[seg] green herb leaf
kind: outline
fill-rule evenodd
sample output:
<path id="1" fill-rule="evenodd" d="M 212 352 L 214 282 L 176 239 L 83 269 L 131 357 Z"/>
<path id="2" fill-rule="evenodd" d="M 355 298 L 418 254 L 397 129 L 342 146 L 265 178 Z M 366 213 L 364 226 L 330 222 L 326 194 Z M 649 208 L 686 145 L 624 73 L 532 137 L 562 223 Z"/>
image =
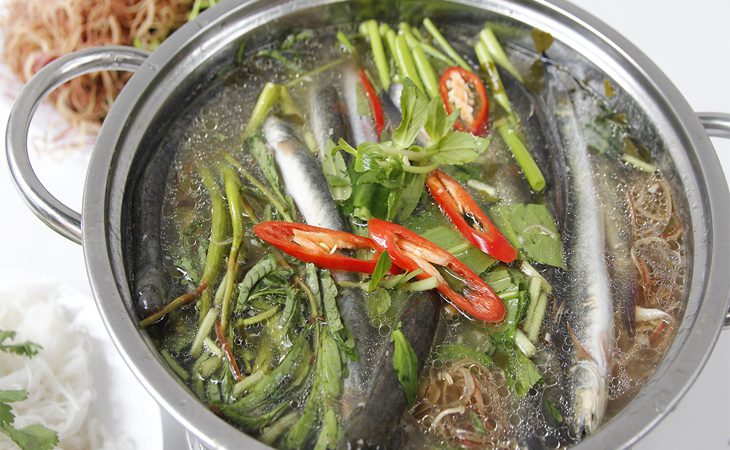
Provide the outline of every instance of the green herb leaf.
<path id="1" fill-rule="evenodd" d="M 15 331 L 0 330 L 0 351 L 8 352 L 27 357 L 34 357 L 42 348 L 41 346 L 35 343 L 28 341 L 22 343 L 10 344 L 4 344 L 5 341 L 14 339 L 16 335 Z"/>
<path id="2" fill-rule="evenodd" d="M 341 321 L 336 299 L 337 297 L 338 291 L 329 271 L 323 270 L 320 273 L 320 280 L 322 288 L 322 298 L 325 312 L 325 316 L 328 324 L 328 330 L 332 333 L 336 333 L 344 328 Z"/>
<path id="3" fill-rule="evenodd" d="M 394 343 L 393 364 L 394 369 L 399 382 L 403 388 L 407 398 L 409 407 L 415 403 L 416 396 L 418 388 L 418 361 L 415 353 L 411 346 L 400 329 L 393 331 L 392 338 Z"/>
<path id="4" fill-rule="evenodd" d="M 391 297 L 389 293 L 386 289 L 380 287 L 366 294 L 365 303 L 366 301 L 366 309 L 369 318 L 372 323 L 379 323 L 380 319 L 382 319 L 391 306 Z"/>
<path id="5" fill-rule="evenodd" d="M 20 429 L 16 429 L 8 426 L 2 427 L 2 431 L 10 437 L 21 449 L 34 450 L 51 450 L 57 445 L 59 440 L 57 433 L 39 424 L 33 424 Z"/>
<path id="6" fill-rule="evenodd" d="M 531 29 L 531 35 L 534 45 L 536 52 L 541 53 L 545 52 L 552 44 L 554 40 L 553 36 L 549 33 L 536 28 Z"/>
<path id="7" fill-rule="evenodd" d="M 458 117 L 458 110 L 449 115 L 446 114 L 446 111 L 440 98 L 435 98 L 428 104 L 429 110 L 428 118 L 424 126 L 426 132 L 432 141 L 437 141 L 453 130 L 453 125 Z"/>
<path id="8" fill-rule="evenodd" d="M 372 292 L 378 287 L 383 278 L 388 272 L 391 268 L 392 264 L 389 253 L 387 251 L 383 251 L 380 255 L 377 262 L 374 270 L 369 282 L 367 291 Z"/>
<path id="9" fill-rule="evenodd" d="M 328 183 L 334 200 L 338 202 L 343 202 L 349 199 L 352 193 L 352 184 L 348 170 L 344 159 L 342 155 L 337 149 L 332 141 L 328 140 L 325 150 L 323 154 L 322 167 L 323 173 Z"/>
<path id="10" fill-rule="evenodd" d="M 453 132 L 446 135 L 434 144 L 430 145 L 425 149 L 430 152 L 434 152 L 431 161 L 441 165 L 454 165 L 463 164 L 471 162 L 479 156 L 486 149 L 489 140 L 475 136 L 469 133 L 461 132 Z"/>
<path id="11" fill-rule="evenodd" d="M 427 122 L 430 110 L 430 103 L 427 95 L 419 89 L 412 80 L 406 78 L 401 95 L 402 121 L 399 125 L 393 132 L 392 140 L 399 148 L 406 148 L 411 146 L 414 142 L 419 132 Z"/>
<path id="12" fill-rule="evenodd" d="M 531 261 L 561 268 L 565 268 L 562 250 L 562 243 L 554 219 L 548 209 L 543 204 L 514 204 L 510 205 L 498 205 L 494 207 L 490 211 L 495 224 L 505 235 L 515 247 L 520 248 Z"/>
<path id="13" fill-rule="evenodd" d="M 238 285 L 238 290 L 239 294 L 237 300 L 235 309 L 239 312 L 243 311 L 247 303 L 248 298 L 251 291 L 256 284 L 267 275 L 274 271 L 277 266 L 275 258 L 271 255 L 267 255 L 254 265 L 246 274 L 243 279 Z"/>
<path id="14" fill-rule="evenodd" d="M 505 372 L 507 376 L 507 381 L 510 388 L 520 397 L 526 395 L 530 388 L 542 379 L 542 377 L 535 366 L 530 359 L 525 356 L 521 351 L 512 345 L 503 352 L 507 358 L 507 366 Z"/>

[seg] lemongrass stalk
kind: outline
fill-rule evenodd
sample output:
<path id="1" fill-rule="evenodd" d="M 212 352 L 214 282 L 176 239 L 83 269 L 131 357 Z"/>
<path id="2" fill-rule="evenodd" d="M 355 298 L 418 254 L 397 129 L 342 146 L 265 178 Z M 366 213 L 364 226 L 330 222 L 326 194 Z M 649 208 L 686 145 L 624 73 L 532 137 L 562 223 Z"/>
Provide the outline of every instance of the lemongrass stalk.
<path id="1" fill-rule="evenodd" d="M 223 173 L 225 189 L 233 232 L 233 242 L 229 252 L 225 285 L 225 291 L 223 297 L 221 308 L 221 332 L 225 335 L 230 317 L 231 301 L 235 284 L 238 267 L 239 254 L 241 250 L 243 241 L 243 231 L 244 227 L 240 193 L 241 186 L 239 177 L 235 170 L 229 166 L 223 168 Z"/>
<path id="2" fill-rule="evenodd" d="M 279 85 L 269 82 L 267 82 L 261 92 L 255 104 L 249 121 L 245 129 L 243 137 L 244 139 L 250 137 L 263 123 L 269 111 L 279 99 L 280 88 Z"/>
<path id="3" fill-rule="evenodd" d="M 503 120 L 501 120 L 494 123 L 503 140 L 507 145 L 524 174 L 532 190 L 537 193 L 541 192 L 545 188 L 546 183 L 543 175 L 536 163 L 517 133 L 513 127 Z"/>
<path id="4" fill-rule="evenodd" d="M 391 82 L 390 73 L 390 69 L 383 45 L 378 26 L 378 23 L 374 20 L 365 21 L 365 26 L 370 42 L 372 51 L 380 82 L 383 89 L 387 91 L 390 87 Z"/>
<path id="5" fill-rule="evenodd" d="M 440 32 L 429 18 L 425 18 L 423 22 L 424 26 L 444 52 L 460 66 L 466 70 L 471 70 L 471 69 L 464 59 L 457 53 Z"/>
<path id="6" fill-rule="evenodd" d="M 480 40 L 486 45 L 487 49 L 497 64 L 506 70 L 522 83 L 524 79 L 511 63 L 499 41 L 490 27 L 485 27 L 480 33 Z"/>

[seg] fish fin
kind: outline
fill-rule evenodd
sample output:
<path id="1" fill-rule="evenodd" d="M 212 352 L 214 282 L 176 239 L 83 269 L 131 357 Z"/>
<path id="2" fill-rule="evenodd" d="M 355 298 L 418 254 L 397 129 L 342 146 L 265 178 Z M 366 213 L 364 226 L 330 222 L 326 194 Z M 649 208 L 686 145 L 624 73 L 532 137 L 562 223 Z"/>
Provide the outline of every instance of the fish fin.
<path id="1" fill-rule="evenodd" d="M 596 361 L 594 357 L 588 352 L 575 335 L 569 322 L 570 321 L 566 321 L 567 330 L 573 342 L 575 348 L 577 352 L 578 358 L 579 360 Z"/>

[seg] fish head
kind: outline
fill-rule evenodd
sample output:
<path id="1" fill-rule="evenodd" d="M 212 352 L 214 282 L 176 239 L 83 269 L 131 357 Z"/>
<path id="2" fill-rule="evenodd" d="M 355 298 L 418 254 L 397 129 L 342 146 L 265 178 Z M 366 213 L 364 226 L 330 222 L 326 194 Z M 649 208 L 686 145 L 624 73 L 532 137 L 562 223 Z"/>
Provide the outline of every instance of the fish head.
<path id="1" fill-rule="evenodd" d="M 573 416 L 570 423 L 571 430 L 578 439 L 582 438 L 594 432 L 601 424 L 607 404 L 607 392 L 606 379 L 600 367 L 591 361 L 584 360 L 577 363 L 571 370 L 570 376 L 573 388 L 572 393 Z"/>

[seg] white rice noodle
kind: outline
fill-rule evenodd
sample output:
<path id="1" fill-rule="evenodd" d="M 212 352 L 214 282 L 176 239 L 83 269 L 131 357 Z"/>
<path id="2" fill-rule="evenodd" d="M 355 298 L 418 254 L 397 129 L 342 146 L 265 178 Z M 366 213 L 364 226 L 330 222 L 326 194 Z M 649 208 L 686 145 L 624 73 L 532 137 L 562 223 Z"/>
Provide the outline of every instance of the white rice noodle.
<path id="1" fill-rule="evenodd" d="M 22 427 L 35 423 L 41 424 L 57 432 L 60 440 L 59 449 L 93 449 L 109 448 L 106 443 L 108 437 L 98 424 L 89 419 L 89 409 L 95 397 L 93 385 L 89 337 L 78 330 L 64 308 L 56 303 L 60 293 L 51 286 L 31 286 L 0 293 L 0 329 L 17 331 L 17 336 L 13 342 L 32 341 L 44 347 L 39 354 L 31 358 L 0 352 L 0 389 L 23 389 L 29 392 L 28 400 L 11 404 L 16 417 L 15 426 Z M 16 448 L 4 435 L 0 435 L 0 448 Z"/>

